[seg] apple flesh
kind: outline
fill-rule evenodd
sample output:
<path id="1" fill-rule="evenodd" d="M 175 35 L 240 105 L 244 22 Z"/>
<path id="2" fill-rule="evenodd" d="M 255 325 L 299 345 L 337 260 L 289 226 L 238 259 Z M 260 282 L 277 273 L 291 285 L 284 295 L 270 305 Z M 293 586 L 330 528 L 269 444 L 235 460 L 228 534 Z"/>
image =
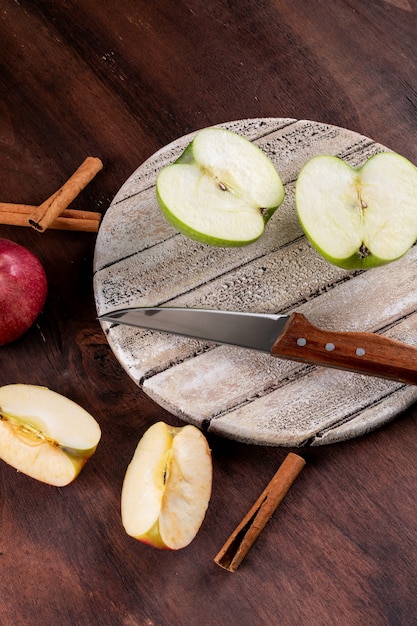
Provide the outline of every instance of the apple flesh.
<path id="1" fill-rule="evenodd" d="M 43 308 L 47 294 L 47 279 L 42 265 L 36 256 L 26 248 L 12 241 L 0 237 L 0 346 L 7 344 L 19 338 L 31 327 Z"/>
<path id="2" fill-rule="evenodd" d="M 195 537 L 203 521 L 211 495 L 212 479 L 212 467 L 211 454 L 205 437 L 195 426 L 173 427 L 161 422 L 157 422 L 147 430 L 139 442 L 124 479 L 121 500 L 121 509 L 122 521 L 127 534 L 143 542 L 158 548 L 176 550 L 187 546 Z"/>
<path id="3" fill-rule="evenodd" d="M 13 384 L 0 387 L 0 458 L 16 469 L 37 480 L 56 486 L 65 486 L 75 479 L 87 461 L 95 451 L 101 436 L 100 427 L 94 418 L 80 406 L 69 399 L 45 387 L 22 384 Z"/>
<path id="4" fill-rule="evenodd" d="M 263 151 L 244 137 L 228 130 L 215 128 L 200 130 L 176 162 L 163 168 L 158 175 L 156 189 L 158 203 L 167 220 L 179 231 L 188 237 L 203 243 L 224 247 L 245 245 L 257 240 L 263 233 L 267 222 L 284 199 L 284 188 L 275 166 Z"/>
<path id="5" fill-rule="evenodd" d="M 409 161 L 396 153 L 382 152 L 371 157 L 357 170 L 337 157 L 325 155 L 316 157 L 306 163 L 299 174 L 296 185 L 296 204 L 299 220 L 308 239 L 321 255 L 334 264 L 346 269 L 366 269 L 388 263 L 402 257 L 417 240 L 417 168 Z"/>

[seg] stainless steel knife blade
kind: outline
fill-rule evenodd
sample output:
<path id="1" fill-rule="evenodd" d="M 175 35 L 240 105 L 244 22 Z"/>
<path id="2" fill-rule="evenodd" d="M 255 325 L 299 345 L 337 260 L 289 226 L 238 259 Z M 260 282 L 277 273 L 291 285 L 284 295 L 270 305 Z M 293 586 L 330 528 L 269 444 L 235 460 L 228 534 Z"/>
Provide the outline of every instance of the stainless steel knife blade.
<path id="1" fill-rule="evenodd" d="M 100 316 L 98 320 L 129 325 L 171 333 L 217 343 L 229 344 L 263 351 L 270 352 L 276 340 L 289 318 L 287 315 L 244 313 L 204 309 L 155 307 L 151 308 L 129 308 L 111 312 Z"/>

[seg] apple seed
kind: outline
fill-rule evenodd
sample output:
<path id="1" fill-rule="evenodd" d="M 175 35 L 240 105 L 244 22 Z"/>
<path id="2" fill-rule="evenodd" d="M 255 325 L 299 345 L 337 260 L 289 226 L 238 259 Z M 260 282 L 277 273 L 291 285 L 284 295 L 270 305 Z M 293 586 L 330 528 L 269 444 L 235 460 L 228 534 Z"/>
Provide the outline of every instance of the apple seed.
<path id="1" fill-rule="evenodd" d="M 359 249 L 359 256 L 362 258 L 366 258 L 368 255 L 369 257 L 370 252 L 366 245 L 363 242 Z"/>

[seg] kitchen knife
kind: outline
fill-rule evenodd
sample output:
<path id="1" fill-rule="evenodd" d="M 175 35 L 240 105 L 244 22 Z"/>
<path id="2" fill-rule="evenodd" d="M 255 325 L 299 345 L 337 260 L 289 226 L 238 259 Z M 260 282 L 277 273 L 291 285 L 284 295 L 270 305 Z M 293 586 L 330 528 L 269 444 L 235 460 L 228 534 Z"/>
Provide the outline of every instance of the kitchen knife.
<path id="1" fill-rule="evenodd" d="M 346 370 L 399 381 L 408 384 L 417 385 L 417 347 L 375 333 L 359 332 L 336 332 L 323 330 L 313 325 L 301 314 L 297 312 L 287 315 L 248 313 L 188 308 L 152 307 L 154 308 L 130 308 L 113 311 L 100 316 L 99 320 L 176 334 L 223 344 L 228 344 L 267 352 L 275 357 Z"/>

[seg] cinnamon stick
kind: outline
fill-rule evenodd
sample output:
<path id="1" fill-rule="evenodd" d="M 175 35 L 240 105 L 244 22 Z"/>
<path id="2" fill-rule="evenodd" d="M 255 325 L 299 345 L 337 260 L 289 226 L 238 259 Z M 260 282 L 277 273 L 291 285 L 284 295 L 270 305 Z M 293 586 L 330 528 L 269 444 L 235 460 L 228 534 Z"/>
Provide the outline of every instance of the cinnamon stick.
<path id="1" fill-rule="evenodd" d="M 60 216 L 59 216 L 48 226 L 52 229 L 91 232 L 98 232 L 101 218 L 101 214 L 97 212 L 69 209 L 64 209 Z M 8 225 L 23 226 L 29 227 L 29 217 L 35 213 L 38 207 L 31 205 L 7 203 L 0 203 L 0 224 Z"/>
<path id="2" fill-rule="evenodd" d="M 236 571 L 242 561 L 256 540 L 274 512 L 305 465 L 305 459 L 293 453 L 289 453 L 270 482 L 238 526 L 234 530 L 214 559 L 215 563 L 227 570 L 232 572 Z"/>
<path id="3" fill-rule="evenodd" d="M 81 165 L 59 190 L 33 211 L 28 217 L 28 224 L 42 233 L 49 228 L 81 191 L 94 177 L 103 167 L 102 161 L 96 157 L 87 157 Z"/>

